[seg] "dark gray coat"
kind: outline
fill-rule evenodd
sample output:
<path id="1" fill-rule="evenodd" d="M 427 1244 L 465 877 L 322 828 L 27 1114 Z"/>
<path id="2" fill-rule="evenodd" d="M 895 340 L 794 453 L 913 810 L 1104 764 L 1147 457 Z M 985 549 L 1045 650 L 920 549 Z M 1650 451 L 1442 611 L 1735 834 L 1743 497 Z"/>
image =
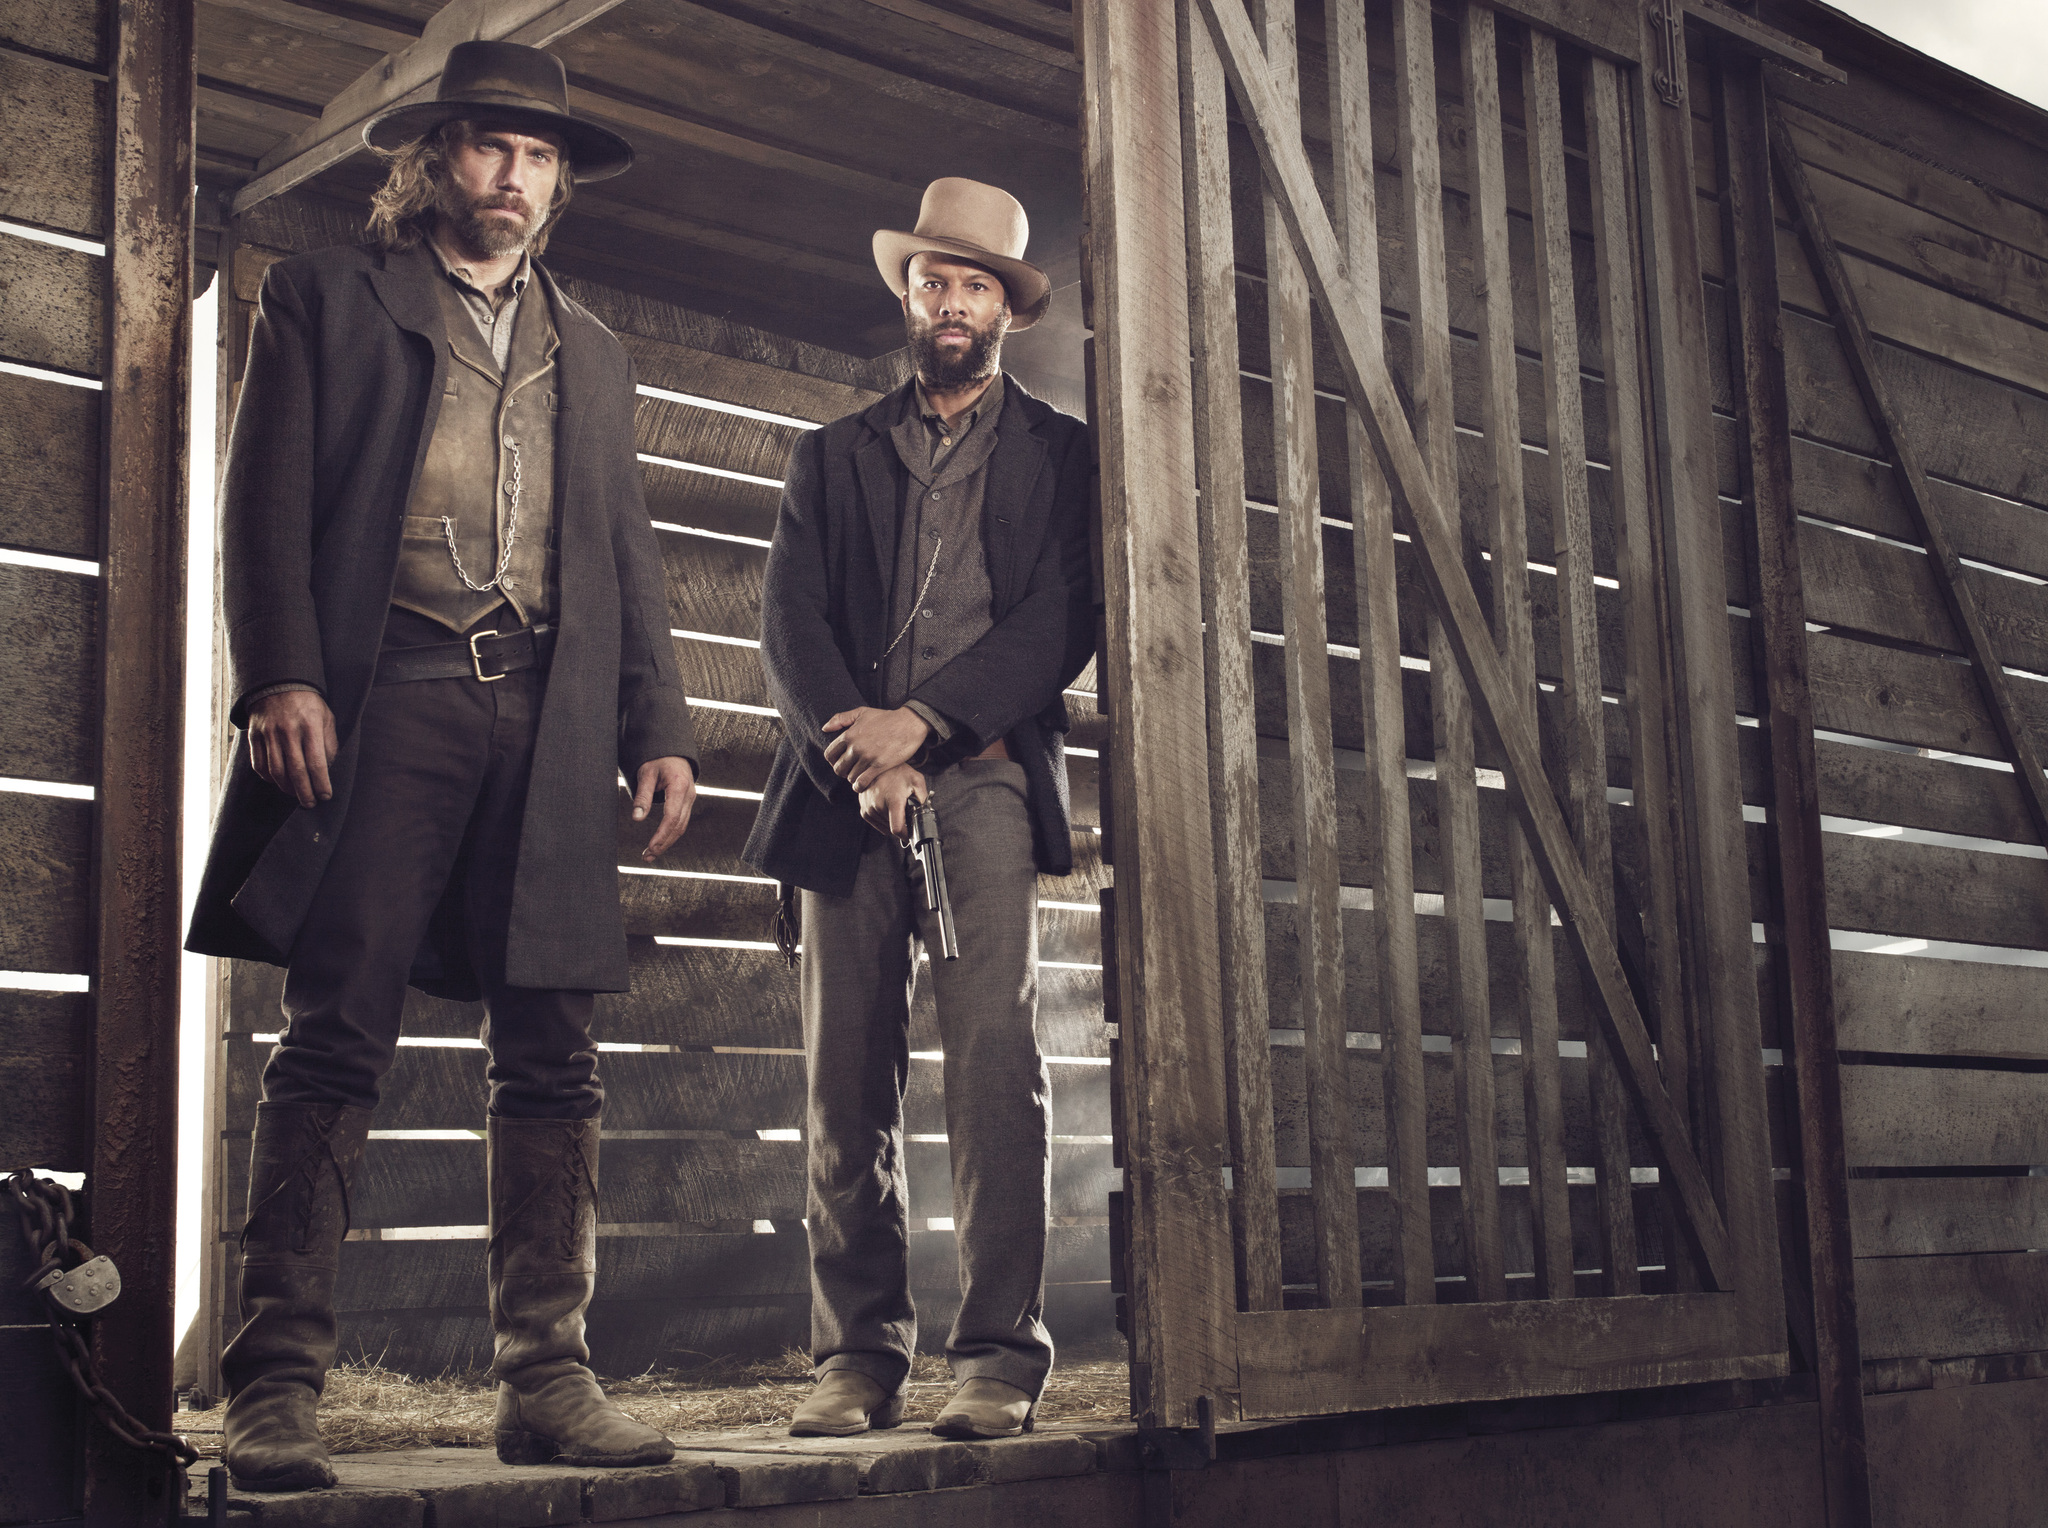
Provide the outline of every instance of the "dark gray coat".
<path id="1" fill-rule="evenodd" d="M 889 434 L 912 383 L 874 405 L 805 436 L 792 453 L 765 575 L 761 658 L 784 731 L 744 857 L 765 874 L 812 891 L 850 893 L 866 833 L 854 791 L 825 763 L 822 724 L 836 712 L 883 703 L 875 663 L 888 641 L 887 620 L 908 476 Z M 1037 865 L 1044 874 L 1067 874 L 1073 868 L 1064 749 L 1069 720 L 1063 692 L 1084 668 L 1093 648 L 1093 605 L 1086 502 L 1091 462 L 1085 425 L 1032 397 L 1009 376 L 987 475 L 982 530 L 994 628 L 910 695 L 961 725 L 955 740 L 936 752 L 931 767 L 941 767 L 1000 738 L 1027 773 Z"/>
<path id="2" fill-rule="evenodd" d="M 222 582 L 237 727 L 245 721 L 240 697 L 287 679 L 318 685 L 334 712 L 341 741 L 331 800 L 306 811 L 254 774 L 239 738 L 186 946 L 197 953 L 285 963 L 349 810 L 360 716 L 372 683 L 401 543 L 402 521 L 444 393 L 448 351 L 429 250 L 385 255 L 370 247 L 336 247 L 276 263 L 265 276 L 231 442 L 222 502 Z M 514 986 L 620 991 L 629 983 L 616 871 L 616 775 L 657 757 L 695 755 L 693 732 L 669 634 L 662 563 L 644 503 L 636 455 L 633 366 L 614 336 L 540 271 L 560 337 L 554 498 L 560 543 L 560 630 L 546 692 L 520 845 L 505 979 Z M 447 997 L 475 997 L 458 897 L 448 897 L 414 966 L 413 983 Z"/>

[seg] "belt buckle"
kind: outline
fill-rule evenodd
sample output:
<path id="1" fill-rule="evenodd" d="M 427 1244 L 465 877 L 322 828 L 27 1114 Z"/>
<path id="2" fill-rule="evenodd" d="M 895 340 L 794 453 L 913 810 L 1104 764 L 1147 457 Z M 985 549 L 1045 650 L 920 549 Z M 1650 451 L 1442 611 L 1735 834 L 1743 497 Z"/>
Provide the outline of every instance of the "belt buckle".
<path id="1" fill-rule="evenodd" d="M 469 648 L 475 676 L 480 683 L 496 682 L 505 678 L 510 671 L 489 675 L 483 672 L 483 657 L 478 648 L 478 643 L 482 640 L 499 637 L 499 631 L 495 630 L 472 634 L 468 639 Z"/>

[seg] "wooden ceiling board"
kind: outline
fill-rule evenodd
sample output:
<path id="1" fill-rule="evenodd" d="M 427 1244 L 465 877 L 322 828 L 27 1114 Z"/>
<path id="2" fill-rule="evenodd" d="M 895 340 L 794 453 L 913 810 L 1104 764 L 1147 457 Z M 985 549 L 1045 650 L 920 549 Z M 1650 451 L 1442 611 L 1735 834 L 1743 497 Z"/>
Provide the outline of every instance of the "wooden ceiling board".
<path id="1" fill-rule="evenodd" d="M 1064 128 L 1073 129 L 1079 117 L 1079 63 L 1070 50 L 1022 38 L 968 18 L 958 18 L 926 0 L 695 0 L 705 8 L 828 53 Z M 1012 119 L 1001 118 L 991 125 L 1014 126 Z"/>
<path id="2" fill-rule="evenodd" d="M 321 106 L 385 56 L 381 51 L 209 0 L 196 0 L 198 73 L 279 96 Z M 281 12 L 298 8 L 279 6 Z"/>
<path id="3" fill-rule="evenodd" d="M 631 0 L 554 44 L 570 72 L 574 107 L 624 132 L 640 152 L 630 175 L 585 189 L 550 245 L 549 263 L 564 272 L 867 359 L 902 347 L 900 307 L 872 270 L 870 240 L 876 227 L 912 227 L 927 181 L 950 173 L 1001 184 L 1022 200 L 1034 226 L 1029 255 L 1067 280 L 1077 259 L 1081 199 L 1075 118 L 1079 91 L 1064 9 L 1038 0 Z M 417 34 L 439 0 L 200 0 L 200 157 L 218 174 L 245 170 L 305 126 L 327 101 Z M 381 178 L 377 162 L 360 154 L 321 174 L 307 189 L 355 213 Z"/>

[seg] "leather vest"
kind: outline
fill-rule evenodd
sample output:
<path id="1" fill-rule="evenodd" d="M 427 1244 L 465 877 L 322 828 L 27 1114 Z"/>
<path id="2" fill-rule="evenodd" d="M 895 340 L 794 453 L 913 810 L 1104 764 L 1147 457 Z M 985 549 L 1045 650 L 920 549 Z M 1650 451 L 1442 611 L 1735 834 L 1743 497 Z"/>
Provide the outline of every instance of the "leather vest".
<path id="1" fill-rule="evenodd" d="M 419 480 L 407 508 L 392 604 L 430 617 L 459 634 L 506 601 L 526 626 L 554 622 L 558 573 L 556 521 L 552 497 L 557 409 L 557 336 L 542 283 L 530 281 L 520 301 L 506 368 L 502 373 L 450 280 L 438 274 L 435 281 L 451 355 L 441 405 Z"/>

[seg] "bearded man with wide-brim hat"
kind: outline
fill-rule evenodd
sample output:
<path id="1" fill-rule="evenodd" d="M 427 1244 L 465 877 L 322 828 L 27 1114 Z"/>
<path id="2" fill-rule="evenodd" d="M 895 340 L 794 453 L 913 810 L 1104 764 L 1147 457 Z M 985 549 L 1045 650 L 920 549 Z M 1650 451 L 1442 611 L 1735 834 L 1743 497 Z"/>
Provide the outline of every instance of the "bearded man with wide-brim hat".
<path id="1" fill-rule="evenodd" d="M 1093 613 L 1086 505 L 1090 458 L 1084 425 L 1032 397 L 999 366 L 1004 334 L 1037 322 L 1051 301 L 1046 273 L 1024 258 L 1029 224 L 1016 198 L 993 186 L 950 177 L 928 187 L 916 229 L 874 235 L 877 269 L 902 304 L 915 376 L 872 407 L 810 433 L 793 450 L 763 585 L 762 660 L 784 731 L 745 856 L 801 903 L 801 1004 L 808 1069 L 808 1209 L 817 1385 L 792 1422 L 797 1435 L 846 1435 L 898 1424 L 915 1339 L 902 1116 L 911 987 L 929 970 L 940 1029 L 961 1299 L 945 1347 L 958 1386 L 933 1428 L 947 1437 L 1003 1437 L 1027 1430 L 1054 1356 L 1043 1318 L 1049 1158 L 1048 1078 L 1036 1041 L 1038 874 L 1069 874 L 1073 861 L 1063 740 L 1070 722 L 1063 693 L 1092 655 Z M 958 959 L 944 958 L 936 920 L 905 862 L 906 811 L 914 798 L 936 810 L 957 930 Z"/>
<path id="2" fill-rule="evenodd" d="M 645 854 L 656 857 L 685 829 L 694 797 L 694 736 L 670 641 L 662 569 L 635 461 L 633 369 L 619 343 L 536 262 L 574 184 L 620 173 L 633 157 L 623 138 L 568 111 L 562 64 L 533 47 L 477 41 L 452 48 L 434 101 L 389 110 L 365 129 L 390 166 L 364 242 L 275 263 L 264 277 L 225 473 L 220 546 L 237 746 L 187 948 L 285 966 L 282 1033 L 263 1074 L 241 1251 L 241 1329 L 224 1352 L 226 1461 L 239 1488 L 289 1491 L 333 1484 L 315 1410 L 337 1343 L 333 1285 L 380 1080 L 394 1058 L 407 986 L 485 1006 L 489 1298 L 499 1457 L 511 1463 L 648 1464 L 673 1457 L 670 1441 L 615 1408 L 590 1374 L 583 1316 L 594 1286 L 601 1087 L 590 1029 L 594 993 L 627 987 L 627 950 L 616 894 L 616 778 L 633 783 L 636 820 L 660 813 Z"/>

